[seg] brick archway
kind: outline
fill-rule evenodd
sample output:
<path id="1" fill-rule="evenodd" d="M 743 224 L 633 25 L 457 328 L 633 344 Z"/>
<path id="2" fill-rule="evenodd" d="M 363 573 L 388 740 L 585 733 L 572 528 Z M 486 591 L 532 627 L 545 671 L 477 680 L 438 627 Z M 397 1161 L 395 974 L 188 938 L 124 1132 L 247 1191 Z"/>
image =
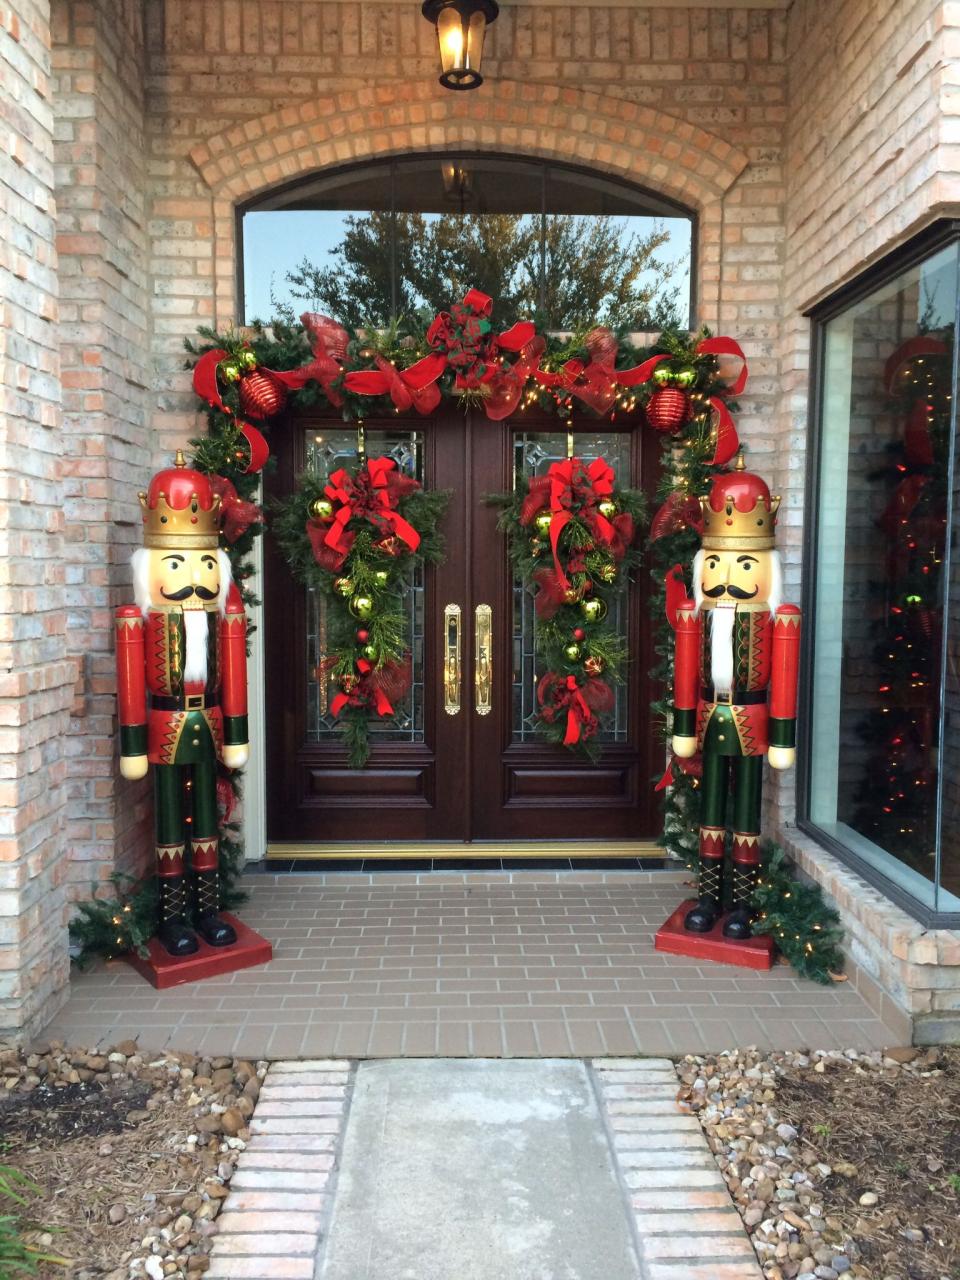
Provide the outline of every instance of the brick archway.
<path id="1" fill-rule="evenodd" d="M 746 154 L 718 136 L 684 120 L 613 95 L 506 80 L 497 82 L 491 95 L 454 95 L 431 84 L 401 83 L 328 95 L 285 108 L 217 134 L 192 149 L 189 157 L 212 192 L 215 231 L 216 321 L 225 323 L 236 315 L 234 208 L 238 203 L 280 184 L 331 166 L 418 151 L 461 149 L 492 150 L 580 164 L 651 188 L 698 212 L 700 220 L 699 320 L 717 324 L 723 197 L 749 163 Z"/>

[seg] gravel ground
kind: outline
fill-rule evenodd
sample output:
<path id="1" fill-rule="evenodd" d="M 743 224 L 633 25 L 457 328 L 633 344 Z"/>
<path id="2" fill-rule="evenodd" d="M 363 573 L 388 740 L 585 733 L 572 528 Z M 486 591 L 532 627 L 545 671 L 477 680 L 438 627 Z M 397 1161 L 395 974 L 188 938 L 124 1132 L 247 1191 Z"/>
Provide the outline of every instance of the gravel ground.
<path id="1" fill-rule="evenodd" d="M 268 1064 L 171 1052 L 152 1055 L 127 1040 L 108 1052 L 84 1052 L 52 1043 L 40 1054 L 0 1050 L 0 1160 L 32 1178 L 43 1191 L 29 1206 L 30 1219 L 41 1225 L 27 1235 L 30 1242 L 69 1260 L 67 1267 L 44 1267 L 41 1277 L 81 1280 L 181 1277 L 197 1280 L 209 1265 L 208 1252 L 218 1213 L 249 1131 L 248 1126 Z"/>
<path id="2" fill-rule="evenodd" d="M 676 1063 L 680 1080 L 679 1101 L 699 1117 L 769 1280 L 835 1280 L 842 1276 L 876 1280 L 960 1280 L 960 1051 L 951 1049 L 793 1053 L 766 1053 L 748 1049 L 711 1056 L 689 1056 Z"/>

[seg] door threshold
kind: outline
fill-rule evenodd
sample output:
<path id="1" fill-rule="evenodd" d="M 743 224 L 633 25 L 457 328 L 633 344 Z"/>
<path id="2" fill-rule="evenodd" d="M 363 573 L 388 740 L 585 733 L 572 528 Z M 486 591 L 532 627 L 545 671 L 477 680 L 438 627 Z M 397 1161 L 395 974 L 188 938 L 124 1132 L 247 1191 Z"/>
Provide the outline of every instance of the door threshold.
<path id="1" fill-rule="evenodd" d="M 456 860 L 528 859 L 559 860 L 663 858 L 667 856 L 663 848 L 651 840 L 631 841 L 579 841 L 546 840 L 542 841 L 495 841 L 471 842 L 439 841 L 339 842 L 324 843 L 270 842 L 266 847 L 267 862 L 293 859 L 309 861 L 342 860 Z"/>

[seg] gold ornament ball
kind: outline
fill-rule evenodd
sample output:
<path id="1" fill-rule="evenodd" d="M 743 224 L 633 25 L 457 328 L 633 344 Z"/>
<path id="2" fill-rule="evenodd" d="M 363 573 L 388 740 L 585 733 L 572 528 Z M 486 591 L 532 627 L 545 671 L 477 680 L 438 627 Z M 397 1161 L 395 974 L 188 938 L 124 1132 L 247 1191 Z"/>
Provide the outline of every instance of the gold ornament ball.
<path id="1" fill-rule="evenodd" d="M 377 570 L 374 574 L 374 579 L 379 586 L 384 586 L 387 584 L 389 577 L 388 571 L 384 570 Z"/>
<path id="2" fill-rule="evenodd" d="M 242 371 L 238 362 L 234 360 L 227 360 L 220 363 L 218 367 L 220 373 L 224 380 L 231 383 L 239 381 Z"/>
<path id="3" fill-rule="evenodd" d="M 581 591 L 574 587 L 570 587 L 563 593 L 563 599 L 566 604 L 575 604 L 581 597 Z"/>
<path id="4" fill-rule="evenodd" d="M 563 652 L 566 659 L 570 662 L 575 662 L 581 657 L 581 649 L 579 644 L 573 643 L 566 645 Z"/>
<path id="5" fill-rule="evenodd" d="M 257 358 L 255 353 L 251 350 L 244 350 L 238 357 L 239 363 L 246 369 L 251 370 L 257 368 Z"/>
<path id="6" fill-rule="evenodd" d="M 350 595 L 353 591 L 353 581 L 348 578 L 342 577 L 334 579 L 333 586 L 336 593 L 341 596 L 346 597 Z"/>
<path id="7" fill-rule="evenodd" d="M 601 515 L 609 521 L 618 513 L 618 508 L 616 503 L 609 499 L 604 499 L 598 505 L 598 510 Z"/>
<path id="8" fill-rule="evenodd" d="M 596 597 L 592 597 L 581 601 L 580 606 L 581 612 L 588 623 L 596 623 L 602 620 L 606 616 L 607 610 L 607 604 L 601 599 Z"/>
<path id="9" fill-rule="evenodd" d="M 599 569 L 597 576 L 606 584 L 611 584 L 616 581 L 617 575 L 617 568 L 615 564 L 608 562 Z"/>
<path id="10" fill-rule="evenodd" d="M 325 522 L 331 520 L 333 516 L 333 505 L 331 501 L 324 497 L 314 499 L 310 504 L 309 510 L 312 517 Z"/>
<path id="11" fill-rule="evenodd" d="M 668 364 L 662 363 L 654 368 L 651 375 L 651 379 L 657 386 L 665 386 L 670 384 L 673 380 L 673 372 Z"/>
<path id="12" fill-rule="evenodd" d="M 677 385 L 683 388 L 690 388 L 697 382 L 697 370 L 691 366 L 683 366 L 677 372 L 674 379 Z"/>
<path id="13" fill-rule="evenodd" d="M 587 675 L 591 677 L 595 677 L 601 674 L 604 669 L 604 661 L 600 658 L 591 656 L 586 659 L 584 663 L 584 670 Z"/>
<path id="14" fill-rule="evenodd" d="M 356 617 L 363 619 L 369 618 L 373 611 L 374 606 L 373 601 L 369 596 L 361 595 L 356 595 L 351 598 L 348 606 L 351 613 Z"/>
<path id="15" fill-rule="evenodd" d="M 553 517 L 550 512 L 543 512 L 536 517 L 535 522 L 536 527 L 541 534 L 548 535 L 549 533 Z"/>
<path id="16" fill-rule="evenodd" d="M 539 538 L 533 538 L 530 543 L 530 551 L 533 556 L 537 556 L 541 555 L 544 549 L 544 544 Z"/>
<path id="17" fill-rule="evenodd" d="M 363 647 L 362 652 L 363 656 L 372 662 L 377 659 L 378 653 L 376 646 L 368 643 Z"/>

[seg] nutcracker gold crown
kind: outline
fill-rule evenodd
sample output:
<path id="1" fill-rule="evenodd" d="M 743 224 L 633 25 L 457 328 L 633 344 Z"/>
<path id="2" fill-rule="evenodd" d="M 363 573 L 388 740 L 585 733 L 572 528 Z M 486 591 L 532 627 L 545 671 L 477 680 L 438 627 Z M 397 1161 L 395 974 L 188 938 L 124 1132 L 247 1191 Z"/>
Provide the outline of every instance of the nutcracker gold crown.
<path id="1" fill-rule="evenodd" d="M 143 543 L 146 548 L 193 550 L 215 549 L 219 546 L 221 497 L 212 492 L 208 478 L 202 474 L 186 469 L 182 453 L 178 451 L 174 469 L 159 473 L 152 482 L 149 493 L 141 492 L 139 498 L 143 513 L 144 531 Z"/>
<path id="2" fill-rule="evenodd" d="M 702 546 L 705 550 L 744 551 L 770 550 L 774 548 L 776 519 L 781 499 L 779 495 L 771 496 L 765 482 L 757 476 L 745 471 L 742 453 L 738 458 L 735 470 L 715 477 L 710 495 L 699 499 L 703 518 Z"/>

